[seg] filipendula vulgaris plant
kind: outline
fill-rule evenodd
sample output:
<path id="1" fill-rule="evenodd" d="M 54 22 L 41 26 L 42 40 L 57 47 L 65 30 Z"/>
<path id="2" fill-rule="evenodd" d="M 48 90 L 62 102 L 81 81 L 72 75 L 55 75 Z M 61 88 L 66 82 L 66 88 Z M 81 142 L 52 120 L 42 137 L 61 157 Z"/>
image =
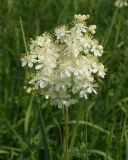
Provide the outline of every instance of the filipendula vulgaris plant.
<path id="1" fill-rule="evenodd" d="M 101 57 L 103 53 L 103 45 L 99 44 L 98 40 L 94 38 L 95 31 L 96 29 L 96 25 L 87 25 L 87 21 L 90 15 L 81 15 L 79 14 L 74 16 L 73 26 L 69 27 L 64 25 L 56 28 L 54 34 L 52 35 L 48 33 L 44 33 L 40 36 L 38 36 L 34 39 L 31 39 L 29 46 L 29 51 L 21 57 L 22 67 L 28 66 L 27 67 L 31 68 L 31 77 L 28 83 L 29 83 L 30 87 L 28 88 L 27 92 L 35 91 L 40 94 L 43 98 L 49 101 L 51 105 L 56 105 L 60 108 L 65 108 L 65 134 L 66 141 L 65 144 L 66 145 L 65 150 L 65 160 L 69 159 L 68 158 L 68 144 L 67 140 L 68 134 L 67 122 L 68 118 L 66 109 L 73 104 L 75 104 L 79 98 L 83 98 L 88 99 L 88 95 L 92 93 L 97 94 L 97 83 L 96 81 L 97 77 L 104 78 L 106 74 L 106 70 L 103 64 L 100 62 L 99 57 Z"/>

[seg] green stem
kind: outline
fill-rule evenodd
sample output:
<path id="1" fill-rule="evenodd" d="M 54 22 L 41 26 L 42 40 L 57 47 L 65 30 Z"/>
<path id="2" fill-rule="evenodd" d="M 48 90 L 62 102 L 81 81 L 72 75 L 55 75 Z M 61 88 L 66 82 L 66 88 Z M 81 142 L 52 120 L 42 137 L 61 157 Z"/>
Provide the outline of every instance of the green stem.
<path id="1" fill-rule="evenodd" d="M 44 122 L 42 115 L 40 106 L 38 100 L 38 99 L 36 96 L 38 104 L 37 107 L 37 109 L 39 117 L 39 121 L 41 130 L 42 138 L 44 146 L 44 148 L 45 156 L 46 160 L 52 160 L 50 149 L 48 141 L 48 139 L 45 127 Z"/>
<path id="2" fill-rule="evenodd" d="M 86 112 L 85 117 L 86 115 L 85 119 L 86 123 L 85 130 L 85 138 L 86 152 L 86 160 L 88 160 L 88 144 L 87 133 L 88 127 L 87 129 L 88 116 L 88 105 L 86 100 L 86 104 L 85 109 L 86 107 Z"/>
<path id="3" fill-rule="evenodd" d="M 64 160 L 68 160 L 68 107 L 64 106 L 64 122 L 65 126 L 64 133 L 65 131 L 64 136 Z"/>

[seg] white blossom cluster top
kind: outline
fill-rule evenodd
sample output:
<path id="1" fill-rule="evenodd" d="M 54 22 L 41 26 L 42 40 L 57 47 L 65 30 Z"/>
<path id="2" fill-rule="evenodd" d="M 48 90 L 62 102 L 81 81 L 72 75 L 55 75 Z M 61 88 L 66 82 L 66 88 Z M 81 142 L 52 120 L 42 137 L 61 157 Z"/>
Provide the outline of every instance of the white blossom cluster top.
<path id="1" fill-rule="evenodd" d="M 126 0 L 117 0 L 115 1 L 115 5 L 117 8 L 121 8 L 125 6 L 128 6 L 128 1 Z"/>
<path id="2" fill-rule="evenodd" d="M 28 83 L 32 86 L 31 88 L 35 90 L 41 94 L 45 99 L 49 99 L 52 105 L 57 105 L 60 109 L 63 105 L 68 106 L 77 102 L 78 97 L 87 99 L 89 94 L 93 93 L 97 94 L 96 88 L 97 86 L 96 81 L 97 77 L 104 78 L 106 70 L 103 64 L 99 61 L 99 57 L 101 57 L 103 53 L 103 47 L 99 44 L 98 40 L 94 38 L 95 31 L 96 27 L 95 25 L 89 25 L 88 27 L 86 22 L 90 15 L 79 15 L 74 16 L 73 26 L 69 28 L 69 27 L 65 26 L 61 26 L 55 29 L 55 32 L 53 36 L 47 33 L 42 34 L 41 36 L 37 36 L 35 40 L 31 40 L 29 47 L 30 50 L 21 59 L 23 67 L 27 65 L 31 70 L 31 79 Z"/>

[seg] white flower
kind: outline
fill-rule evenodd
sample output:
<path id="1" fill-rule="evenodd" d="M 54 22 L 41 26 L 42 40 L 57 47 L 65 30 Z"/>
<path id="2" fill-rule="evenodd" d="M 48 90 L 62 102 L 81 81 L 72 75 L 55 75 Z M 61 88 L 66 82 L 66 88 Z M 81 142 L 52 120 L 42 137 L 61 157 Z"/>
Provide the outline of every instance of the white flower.
<path id="1" fill-rule="evenodd" d="M 76 23 L 74 28 L 72 29 L 76 30 L 77 35 L 78 34 L 79 34 L 83 35 L 81 33 L 83 32 L 84 34 L 87 30 L 87 28 L 84 24 L 80 23 Z"/>
<path id="2" fill-rule="evenodd" d="M 98 45 L 98 44 L 94 42 L 94 44 L 92 46 L 91 53 L 92 51 L 94 55 L 97 56 L 102 56 L 103 52 L 103 46 L 102 45 Z"/>
<path id="3" fill-rule="evenodd" d="M 36 63 L 37 62 L 36 57 L 38 56 L 34 55 L 28 55 L 21 58 L 22 63 L 22 67 L 26 66 L 27 64 L 28 66 L 28 67 L 32 68 L 33 67 L 33 63 Z"/>
<path id="4" fill-rule="evenodd" d="M 55 34 L 58 40 L 59 38 L 62 42 L 64 39 L 64 38 L 68 32 L 68 30 L 66 26 L 62 26 L 60 27 L 55 29 Z"/>
<path id="5" fill-rule="evenodd" d="M 62 91 L 66 91 L 67 89 L 66 85 L 65 84 L 60 82 L 61 83 L 57 83 L 55 86 L 55 90 L 61 92 Z"/>
<path id="6" fill-rule="evenodd" d="M 80 14 L 76 15 L 76 13 L 74 17 L 76 21 L 82 23 L 90 17 L 89 15 L 82 15 Z"/>
<path id="7" fill-rule="evenodd" d="M 128 1 L 126 0 L 117 0 L 115 1 L 115 5 L 117 8 L 121 8 L 125 6 L 128 6 Z"/>
<path id="8" fill-rule="evenodd" d="M 46 94 L 45 99 L 49 99 L 49 95 L 47 95 Z"/>
<path id="9" fill-rule="evenodd" d="M 32 89 L 31 87 L 28 87 L 26 91 L 27 93 L 31 93 Z"/>
<path id="10" fill-rule="evenodd" d="M 81 98 L 85 97 L 83 98 L 88 99 L 87 94 L 87 92 L 82 90 L 81 89 L 79 96 L 80 94 L 80 98 Z"/>
<path id="11" fill-rule="evenodd" d="M 88 84 L 87 91 L 89 94 L 93 92 L 93 93 L 97 94 L 96 90 L 94 89 L 92 84 Z"/>
<path id="12" fill-rule="evenodd" d="M 42 34 L 41 36 L 37 36 L 34 40 L 30 40 L 29 51 L 25 56 L 21 58 L 22 64 L 23 67 L 27 65 L 32 68 L 31 73 L 31 80 L 29 81 L 29 85 L 32 86 L 32 91 L 35 89 L 46 99 L 50 101 L 52 105 L 58 105 L 59 109 L 63 107 L 63 105 L 67 106 L 67 107 L 78 102 L 73 97 L 83 98 L 87 99 L 89 94 L 97 94 L 96 87 L 97 87 L 96 78 L 97 76 L 103 78 L 104 78 L 106 74 L 106 70 L 103 65 L 99 60 L 99 56 L 102 56 L 103 52 L 103 47 L 99 44 L 98 40 L 95 39 L 93 35 L 97 26 L 93 25 L 88 26 L 86 22 L 90 15 L 82 15 L 78 14 L 80 15 L 75 15 L 74 25 L 71 27 L 62 26 L 55 29 L 54 37 L 46 33 Z"/>
<path id="13" fill-rule="evenodd" d="M 96 25 L 91 25 L 88 27 L 88 31 L 92 33 L 93 34 L 95 34 Z"/>
<path id="14" fill-rule="evenodd" d="M 98 75 L 103 78 L 105 77 L 106 73 L 105 74 L 106 70 L 107 69 L 105 69 L 103 64 L 99 64 L 98 69 Z"/>

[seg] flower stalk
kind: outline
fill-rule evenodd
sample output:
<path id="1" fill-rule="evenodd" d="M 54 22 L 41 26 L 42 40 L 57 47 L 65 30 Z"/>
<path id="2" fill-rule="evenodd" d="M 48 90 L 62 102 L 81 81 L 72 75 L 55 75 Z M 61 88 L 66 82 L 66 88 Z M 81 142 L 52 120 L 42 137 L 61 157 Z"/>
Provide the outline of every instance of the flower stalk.
<path id="1" fill-rule="evenodd" d="M 69 135 L 68 132 L 69 134 L 68 121 L 68 107 L 64 106 L 63 108 L 64 114 L 64 126 L 65 124 L 64 129 L 64 160 L 68 160 L 69 159 L 68 150 L 68 139 Z"/>

